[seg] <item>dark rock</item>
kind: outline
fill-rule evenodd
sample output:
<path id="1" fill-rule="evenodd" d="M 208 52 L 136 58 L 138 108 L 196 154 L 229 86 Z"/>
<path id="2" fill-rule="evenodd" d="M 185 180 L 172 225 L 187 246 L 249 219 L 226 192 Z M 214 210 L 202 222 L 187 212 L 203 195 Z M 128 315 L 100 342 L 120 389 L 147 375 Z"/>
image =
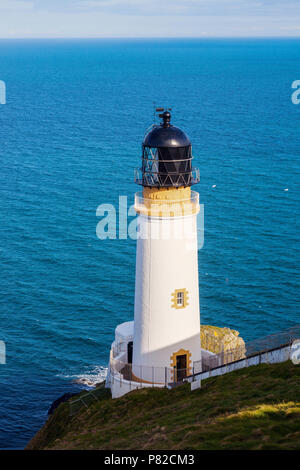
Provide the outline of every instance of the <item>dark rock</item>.
<path id="1" fill-rule="evenodd" d="M 78 393 L 73 393 L 67 392 L 53 402 L 50 407 L 48 411 L 48 415 L 49 415 L 53 414 L 56 409 L 60 404 L 65 402 L 71 398 L 76 395 L 78 395 Z"/>

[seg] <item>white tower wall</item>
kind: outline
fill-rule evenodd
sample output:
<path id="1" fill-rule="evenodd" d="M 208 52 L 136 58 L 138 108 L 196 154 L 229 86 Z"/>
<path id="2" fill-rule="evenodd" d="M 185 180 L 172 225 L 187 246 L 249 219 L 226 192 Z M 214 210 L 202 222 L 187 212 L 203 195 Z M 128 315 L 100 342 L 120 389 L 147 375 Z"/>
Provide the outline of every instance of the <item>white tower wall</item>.
<path id="1" fill-rule="evenodd" d="M 153 217 L 145 215 L 139 215 L 139 220 L 141 237 L 137 241 L 134 326 L 133 361 L 133 372 L 136 376 L 149 381 L 153 379 L 153 368 L 170 368 L 176 364 L 176 353 L 187 351 L 187 365 L 191 373 L 193 362 L 201 360 L 199 294 L 198 285 L 197 228 L 197 213 L 178 217 Z M 185 303 L 184 307 L 178 307 L 174 299 L 177 290 L 185 292 Z M 156 378 L 159 371 L 155 370 Z"/>

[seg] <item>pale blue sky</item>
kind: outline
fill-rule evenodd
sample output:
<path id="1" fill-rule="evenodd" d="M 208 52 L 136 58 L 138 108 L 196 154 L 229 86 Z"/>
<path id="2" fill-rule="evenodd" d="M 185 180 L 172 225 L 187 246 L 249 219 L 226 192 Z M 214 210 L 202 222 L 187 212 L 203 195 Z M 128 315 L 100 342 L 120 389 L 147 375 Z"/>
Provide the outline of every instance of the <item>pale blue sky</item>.
<path id="1" fill-rule="evenodd" d="M 0 0 L 0 37 L 140 37 L 221 37 L 290 36 L 300 36 L 300 0 L 294 0 Z"/>

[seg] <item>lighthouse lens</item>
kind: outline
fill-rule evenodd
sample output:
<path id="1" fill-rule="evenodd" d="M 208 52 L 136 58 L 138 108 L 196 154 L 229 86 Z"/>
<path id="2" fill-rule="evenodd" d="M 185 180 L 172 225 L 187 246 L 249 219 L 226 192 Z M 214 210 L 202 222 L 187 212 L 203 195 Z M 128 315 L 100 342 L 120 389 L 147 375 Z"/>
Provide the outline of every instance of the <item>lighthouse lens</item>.
<path id="1" fill-rule="evenodd" d="M 171 174 L 175 173 L 183 173 L 191 171 L 191 148 L 189 145 L 188 147 L 166 148 L 158 148 L 159 156 L 159 172 Z"/>

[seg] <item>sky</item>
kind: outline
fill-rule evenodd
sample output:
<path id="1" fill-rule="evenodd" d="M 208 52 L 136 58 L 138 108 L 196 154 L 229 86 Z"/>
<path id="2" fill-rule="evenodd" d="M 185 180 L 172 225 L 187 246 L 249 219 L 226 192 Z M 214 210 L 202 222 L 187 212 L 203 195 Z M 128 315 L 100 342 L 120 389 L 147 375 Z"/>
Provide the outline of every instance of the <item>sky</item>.
<path id="1" fill-rule="evenodd" d="M 0 38 L 60 38 L 77 37 L 81 38 L 112 37 L 255 37 L 300 37 L 300 0 L 0 0 Z"/>

